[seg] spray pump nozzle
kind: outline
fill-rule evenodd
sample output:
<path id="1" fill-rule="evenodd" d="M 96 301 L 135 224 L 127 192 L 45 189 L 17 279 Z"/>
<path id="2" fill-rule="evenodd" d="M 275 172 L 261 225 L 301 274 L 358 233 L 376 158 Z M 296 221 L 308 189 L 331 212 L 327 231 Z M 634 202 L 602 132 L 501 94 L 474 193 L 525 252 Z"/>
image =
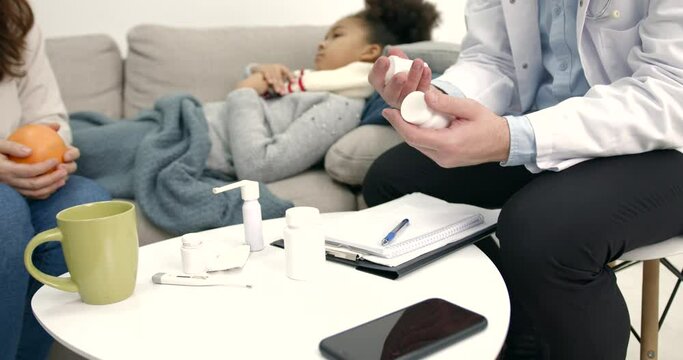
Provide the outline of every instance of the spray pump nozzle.
<path id="1" fill-rule="evenodd" d="M 259 182 L 248 180 L 242 180 L 231 184 L 220 187 L 213 188 L 212 193 L 217 194 L 234 189 L 241 188 L 241 195 L 243 202 L 242 211 L 244 224 L 245 242 L 249 245 L 252 252 L 263 250 L 262 219 L 261 208 L 258 201 L 259 195 Z"/>

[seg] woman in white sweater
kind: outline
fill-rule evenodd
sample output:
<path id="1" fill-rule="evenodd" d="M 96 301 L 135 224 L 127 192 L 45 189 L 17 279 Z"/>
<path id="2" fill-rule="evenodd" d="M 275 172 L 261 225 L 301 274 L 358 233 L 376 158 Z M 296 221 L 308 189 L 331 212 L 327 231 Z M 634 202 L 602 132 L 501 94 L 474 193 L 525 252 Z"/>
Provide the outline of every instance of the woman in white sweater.
<path id="1" fill-rule="evenodd" d="M 71 175 L 76 169 L 75 161 L 80 155 L 77 148 L 70 146 L 63 157 L 64 163 L 58 164 L 54 159 L 34 164 L 21 164 L 10 161 L 8 156 L 25 157 L 30 155 L 31 149 L 5 139 L 20 126 L 31 123 L 46 124 L 56 129 L 67 145 L 71 143 L 71 133 L 66 114 L 56 81 L 48 61 L 40 31 L 34 25 L 33 14 L 26 0 L 0 0 L 0 12 L 2 19 L 0 26 L 0 221 L 0 276 L 3 280 L 0 286 L 0 344 L 0 359 L 39 359 L 46 358 L 52 339 L 37 322 L 30 308 L 30 301 L 40 284 L 29 276 L 23 265 L 23 252 L 28 241 L 37 233 L 56 226 L 55 216 L 60 210 L 77 204 L 110 199 L 109 195 L 91 180 Z M 59 242 L 51 242 L 41 246 L 34 254 L 34 262 L 42 271 L 54 275 L 59 275 L 67 271 Z"/>

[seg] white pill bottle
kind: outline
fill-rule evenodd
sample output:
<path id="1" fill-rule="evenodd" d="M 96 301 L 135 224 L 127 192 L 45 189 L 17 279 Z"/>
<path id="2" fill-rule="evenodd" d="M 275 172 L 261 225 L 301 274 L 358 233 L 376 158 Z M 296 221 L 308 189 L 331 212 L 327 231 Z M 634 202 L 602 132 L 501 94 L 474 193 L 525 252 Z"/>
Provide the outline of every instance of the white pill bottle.
<path id="1" fill-rule="evenodd" d="M 405 121 L 417 125 L 422 128 L 439 129 L 448 127 L 450 122 L 446 116 L 428 107 L 425 100 L 425 94 L 420 91 L 413 91 L 405 97 L 401 105 L 400 112 Z"/>
<path id="2" fill-rule="evenodd" d="M 428 107 L 424 98 L 425 94 L 420 91 L 413 91 L 405 97 L 401 105 L 400 110 L 401 114 L 405 121 L 419 126 L 423 128 L 439 129 L 447 127 L 450 122 L 445 115 L 437 112 Z M 410 71 L 413 60 L 401 58 L 397 56 L 393 55 L 389 57 L 389 67 L 385 76 L 385 84 L 388 83 L 393 76 L 399 73 Z"/>
<path id="3" fill-rule="evenodd" d="M 322 227 L 320 214 L 318 209 L 313 207 L 294 207 L 286 210 L 286 227 L 283 232 L 286 262 L 286 273 L 289 278 L 297 280 L 313 280 L 321 277 L 324 270 L 325 262 L 325 239 Z"/>

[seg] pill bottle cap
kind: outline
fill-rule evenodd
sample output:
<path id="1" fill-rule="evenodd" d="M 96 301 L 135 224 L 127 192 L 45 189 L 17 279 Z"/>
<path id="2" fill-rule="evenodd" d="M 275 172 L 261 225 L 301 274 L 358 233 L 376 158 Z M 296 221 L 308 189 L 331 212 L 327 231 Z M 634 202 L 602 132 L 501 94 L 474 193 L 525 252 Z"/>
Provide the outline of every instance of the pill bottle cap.
<path id="1" fill-rule="evenodd" d="M 318 209 L 314 207 L 294 207 L 287 210 L 285 215 L 287 227 L 297 228 L 305 226 L 318 225 L 320 222 L 320 214 Z"/>

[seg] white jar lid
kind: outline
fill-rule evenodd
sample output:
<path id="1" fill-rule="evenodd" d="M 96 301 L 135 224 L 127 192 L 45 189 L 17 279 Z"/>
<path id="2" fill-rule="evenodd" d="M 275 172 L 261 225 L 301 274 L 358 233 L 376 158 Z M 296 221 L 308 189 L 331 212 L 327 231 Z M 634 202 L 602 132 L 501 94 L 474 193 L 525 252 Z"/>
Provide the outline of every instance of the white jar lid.
<path id="1" fill-rule="evenodd" d="M 195 233 L 190 233 L 183 235 L 181 238 L 182 242 L 182 246 L 186 248 L 195 248 L 201 246 L 203 242 L 201 237 L 199 234 Z"/>
<path id="2" fill-rule="evenodd" d="M 304 226 L 317 225 L 320 223 L 320 213 L 318 209 L 314 207 L 309 207 L 302 206 L 298 207 L 294 207 L 286 210 L 286 223 L 288 227 L 294 227 L 296 228 Z"/>

